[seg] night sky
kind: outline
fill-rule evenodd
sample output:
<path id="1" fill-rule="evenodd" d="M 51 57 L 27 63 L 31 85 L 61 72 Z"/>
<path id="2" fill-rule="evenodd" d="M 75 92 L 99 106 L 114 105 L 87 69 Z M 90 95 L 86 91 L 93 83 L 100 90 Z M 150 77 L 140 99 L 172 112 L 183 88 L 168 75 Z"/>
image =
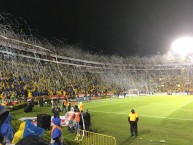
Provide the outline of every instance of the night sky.
<path id="1" fill-rule="evenodd" d="M 136 55 L 140 56 L 153 55 L 158 53 L 163 54 L 167 52 L 170 48 L 172 41 L 183 36 L 193 36 L 193 0 L 51 0 L 53 1 L 47 0 L 3 0 L 0 5 L 0 13 L 7 13 L 16 19 L 22 19 L 26 21 L 34 35 L 39 35 L 51 41 L 57 39 L 62 40 L 69 44 L 79 44 L 84 50 L 88 50 L 92 53 L 97 53 L 107 55 L 116 55 L 127 56 Z"/>

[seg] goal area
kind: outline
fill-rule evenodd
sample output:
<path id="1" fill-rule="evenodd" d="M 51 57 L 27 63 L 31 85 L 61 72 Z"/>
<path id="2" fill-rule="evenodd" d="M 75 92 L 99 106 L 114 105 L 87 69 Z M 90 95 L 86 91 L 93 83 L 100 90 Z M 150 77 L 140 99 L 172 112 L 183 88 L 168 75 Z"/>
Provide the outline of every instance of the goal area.
<path id="1" fill-rule="evenodd" d="M 128 96 L 139 96 L 139 89 L 129 89 L 128 92 Z"/>

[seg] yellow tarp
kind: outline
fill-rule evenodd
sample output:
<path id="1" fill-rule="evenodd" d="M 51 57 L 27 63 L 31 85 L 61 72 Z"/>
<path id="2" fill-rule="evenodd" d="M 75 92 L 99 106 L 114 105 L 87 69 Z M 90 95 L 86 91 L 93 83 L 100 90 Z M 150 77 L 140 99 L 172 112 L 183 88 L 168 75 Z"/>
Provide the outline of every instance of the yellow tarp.
<path id="1" fill-rule="evenodd" d="M 25 128 L 25 122 L 22 122 L 20 125 L 20 126 L 18 130 L 14 135 L 14 137 L 12 141 L 13 144 L 15 144 L 20 141 L 23 137 L 23 133 Z"/>

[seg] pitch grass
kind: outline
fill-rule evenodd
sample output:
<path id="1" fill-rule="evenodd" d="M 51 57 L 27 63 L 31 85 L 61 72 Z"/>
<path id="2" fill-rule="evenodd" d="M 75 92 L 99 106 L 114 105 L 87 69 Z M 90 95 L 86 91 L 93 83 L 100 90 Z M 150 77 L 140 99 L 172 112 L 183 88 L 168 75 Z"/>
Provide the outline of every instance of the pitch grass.
<path id="1" fill-rule="evenodd" d="M 91 114 L 91 128 L 97 129 L 98 133 L 104 134 L 115 137 L 117 141 L 117 145 L 155 145 L 160 144 L 160 141 L 161 140 L 165 140 L 165 143 L 161 143 L 162 144 L 173 145 L 193 145 L 193 96 L 182 96 L 147 96 L 131 97 L 123 99 L 115 98 L 111 99 L 107 99 L 90 102 L 84 102 L 85 109 L 88 109 Z M 135 109 L 135 110 L 139 115 L 138 129 L 139 135 L 138 137 L 130 137 L 129 124 L 127 120 L 129 114 L 131 109 Z M 23 113 L 23 110 L 17 110 L 12 112 L 16 118 L 24 117 L 29 116 L 35 116 L 41 113 L 51 114 L 51 107 L 46 107 L 38 108 L 37 105 L 31 113 Z M 74 138 L 74 134 L 67 134 L 67 128 L 64 128 L 64 138 Z"/>

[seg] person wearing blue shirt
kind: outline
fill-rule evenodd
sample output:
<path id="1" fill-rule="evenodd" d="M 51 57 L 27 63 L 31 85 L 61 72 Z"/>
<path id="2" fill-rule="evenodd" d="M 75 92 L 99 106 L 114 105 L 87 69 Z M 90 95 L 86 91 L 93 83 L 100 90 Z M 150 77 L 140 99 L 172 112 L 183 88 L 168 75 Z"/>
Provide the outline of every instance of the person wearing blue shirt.
<path id="1" fill-rule="evenodd" d="M 6 108 L 0 105 L 0 144 L 5 145 L 3 144 L 10 143 L 11 143 L 14 136 L 14 131 L 12 127 L 11 126 L 12 115 L 9 112 Z"/>
<path id="2" fill-rule="evenodd" d="M 61 119 L 57 117 L 55 118 L 53 118 L 52 121 L 54 125 L 53 126 L 51 132 L 51 145 L 62 145 L 62 144 L 60 140 L 60 138 L 62 134 L 62 129 L 60 125 Z"/>

